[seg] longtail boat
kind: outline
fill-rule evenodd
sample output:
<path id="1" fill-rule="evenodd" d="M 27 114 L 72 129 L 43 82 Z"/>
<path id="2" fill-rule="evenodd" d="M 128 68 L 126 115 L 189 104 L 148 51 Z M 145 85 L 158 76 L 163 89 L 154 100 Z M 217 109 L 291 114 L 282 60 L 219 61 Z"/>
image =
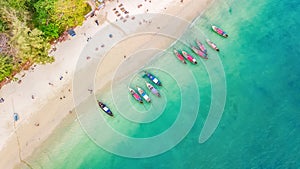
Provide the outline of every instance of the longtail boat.
<path id="1" fill-rule="evenodd" d="M 196 42 L 201 51 L 207 54 L 207 50 L 204 45 L 205 44 L 203 44 L 198 40 L 196 40 Z"/>
<path id="2" fill-rule="evenodd" d="M 136 90 L 133 90 L 133 89 L 129 87 L 130 88 L 128 88 L 131 94 L 135 100 L 141 103 L 143 103 L 143 101 L 141 97 L 134 91 Z"/>
<path id="3" fill-rule="evenodd" d="M 191 48 L 194 52 L 195 53 L 200 56 L 200 57 L 204 59 L 208 59 L 207 54 L 205 53 L 201 50 L 193 46 Z"/>
<path id="4" fill-rule="evenodd" d="M 176 50 L 174 50 L 174 53 L 177 57 L 182 63 L 186 64 L 186 62 L 183 56 Z"/>
<path id="5" fill-rule="evenodd" d="M 155 87 L 154 89 L 154 86 L 147 82 L 145 82 L 147 87 L 151 92 L 153 94 L 159 97 L 161 96 L 159 92 Z"/>
<path id="6" fill-rule="evenodd" d="M 148 102 L 148 103 L 152 101 L 151 100 L 150 98 L 145 91 L 141 88 L 137 86 L 137 89 L 139 93 L 144 99 L 144 100 Z"/>
<path id="7" fill-rule="evenodd" d="M 158 78 L 152 74 L 146 71 L 144 71 L 145 75 L 155 84 L 159 86 L 162 86 L 162 84 Z"/>
<path id="8" fill-rule="evenodd" d="M 101 109 L 107 114 L 108 114 L 108 115 L 113 117 L 114 116 L 110 109 L 103 103 L 100 101 L 98 101 L 98 104 Z"/>
<path id="9" fill-rule="evenodd" d="M 211 41 L 208 39 L 206 39 L 206 41 L 211 48 L 217 51 L 219 51 L 219 48 L 215 45 L 217 44 L 215 44 Z"/>
<path id="10" fill-rule="evenodd" d="M 191 56 L 191 55 L 184 51 L 182 51 L 183 56 L 189 61 L 194 64 L 198 64 L 197 63 L 196 59 Z"/>
<path id="11" fill-rule="evenodd" d="M 228 35 L 225 31 L 220 28 L 216 26 L 212 26 L 212 30 L 221 36 L 227 38 L 228 36 Z"/>

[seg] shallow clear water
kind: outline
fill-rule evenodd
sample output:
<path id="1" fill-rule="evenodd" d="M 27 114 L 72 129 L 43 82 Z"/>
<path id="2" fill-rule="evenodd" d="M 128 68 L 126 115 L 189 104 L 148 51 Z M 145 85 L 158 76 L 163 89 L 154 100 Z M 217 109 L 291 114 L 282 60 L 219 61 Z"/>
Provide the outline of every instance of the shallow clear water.
<path id="1" fill-rule="evenodd" d="M 142 169 L 153 168 L 284 168 L 300 168 L 300 134 L 300 111 L 300 87 L 299 57 L 300 53 L 300 31 L 300 3 L 296 0 L 236 1 L 229 0 L 215 2 L 215 6 L 206 11 L 183 36 L 181 42 L 175 43 L 174 48 L 189 50 L 185 44 L 192 43 L 191 39 L 195 38 L 204 39 L 204 35 L 217 44 L 221 50 L 219 56 L 209 48 L 210 59 L 195 65 L 182 65 L 172 54 L 173 47 L 168 48 L 158 59 L 151 61 L 146 68 L 161 79 L 164 87 L 160 88 L 162 99 L 149 94 L 153 101 L 152 107 L 148 104 L 143 106 L 136 102 L 127 93 L 127 83 L 132 86 L 139 85 L 147 91 L 139 75 L 130 76 L 120 84 L 114 84 L 114 91 L 120 92 L 120 96 L 114 99 L 121 107 L 114 106 L 110 92 L 102 93 L 101 97 L 112 109 L 116 115 L 114 119 L 104 116 L 107 122 L 117 131 L 126 135 L 139 138 L 150 137 L 162 133 L 174 124 L 180 113 L 180 106 L 193 105 L 184 109 L 182 118 L 186 119 L 198 112 L 195 123 L 184 139 L 172 149 L 162 154 L 153 157 L 138 159 L 121 157 L 110 153 L 100 148 L 91 140 L 87 137 L 78 123 L 70 121 L 49 139 L 30 161 L 35 167 L 52 168 L 99 168 L 103 169 L 120 168 Z M 203 145 L 198 142 L 200 132 L 207 117 L 211 103 L 211 95 L 212 91 L 210 78 L 204 65 L 217 66 L 218 57 L 220 57 L 226 77 L 227 91 L 225 109 L 221 120 L 214 134 Z M 224 39 L 211 32 L 210 27 L 212 23 L 220 26 L 229 33 L 229 38 Z M 135 111 L 143 112 L 145 115 L 131 121 L 125 118 L 132 118 L 128 112 L 136 113 Z M 134 120 L 151 120 L 152 117 L 153 123 L 135 123 Z M 171 140 L 161 140 L 161 145 L 174 143 Z M 198 94 L 190 84 L 197 84 Z M 112 142 L 121 144 L 122 140 L 114 140 Z M 182 92 L 193 97 L 181 96 Z M 115 149 L 122 149 L 122 146 L 116 146 Z M 151 149 L 151 144 L 144 147 Z M 91 123 L 91 127 L 97 124 Z"/>

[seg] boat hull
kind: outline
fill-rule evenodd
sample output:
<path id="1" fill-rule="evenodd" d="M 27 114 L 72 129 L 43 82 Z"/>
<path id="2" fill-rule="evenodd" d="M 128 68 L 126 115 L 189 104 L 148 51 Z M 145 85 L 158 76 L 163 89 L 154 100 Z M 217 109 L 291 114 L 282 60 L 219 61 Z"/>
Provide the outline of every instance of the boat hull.
<path id="1" fill-rule="evenodd" d="M 219 49 L 216 44 L 215 44 L 208 39 L 206 41 L 209 46 L 216 51 L 220 52 L 219 51 Z"/>
<path id="2" fill-rule="evenodd" d="M 114 117 L 112 116 L 114 116 L 111 110 L 103 103 L 99 101 L 98 102 L 99 107 L 103 110 L 101 111 L 103 111 L 110 116 Z"/>
<path id="3" fill-rule="evenodd" d="M 162 84 L 158 78 L 152 74 L 145 71 L 144 71 L 147 77 L 155 84 L 159 86 L 162 86 Z"/>
<path id="4" fill-rule="evenodd" d="M 226 38 L 228 37 L 228 35 L 225 31 L 220 28 L 216 26 L 212 26 L 212 30 L 219 35 Z"/>
<path id="5" fill-rule="evenodd" d="M 143 100 L 142 99 L 133 89 L 129 88 L 129 91 L 131 95 L 132 95 L 134 99 L 140 103 L 143 103 Z"/>
<path id="6" fill-rule="evenodd" d="M 192 49 L 194 52 L 195 53 L 199 56 L 204 59 L 208 59 L 207 54 L 202 51 L 201 50 L 196 48 L 197 47 L 192 47 Z"/>
<path id="7" fill-rule="evenodd" d="M 186 61 L 185 61 L 183 56 L 176 50 L 174 50 L 174 53 L 175 55 L 178 59 L 179 60 L 184 64 L 186 64 Z"/>
<path id="8" fill-rule="evenodd" d="M 143 98 L 146 102 L 150 103 L 151 101 L 150 97 L 144 92 L 145 91 L 140 88 L 138 86 L 137 89 L 139 93 Z"/>
<path id="9" fill-rule="evenodd" d="M 183 56 L 189 61 L 194 64 L 197 64 L 197 62 L 195 58 L 194 58 L 186 52 L 184 51 L 182 51 Z"/>
<path id="10" fill-rule="evenodd" d="M 207 54 L 207 50 L 204 45 L 205 44 L 203 44 L 199 41 L 197 40 L 196 42 L 198 46 L 201 51 Z"/>
<path id="11" fill-rule="evenodd" d="M 155 95 L 159 97 L 161 96 L 159 92 L 156 88 L 153 87 L 155 86 L 153 86 L 149 83 L 146 82 L 146 85 L 150 92 Z"/>

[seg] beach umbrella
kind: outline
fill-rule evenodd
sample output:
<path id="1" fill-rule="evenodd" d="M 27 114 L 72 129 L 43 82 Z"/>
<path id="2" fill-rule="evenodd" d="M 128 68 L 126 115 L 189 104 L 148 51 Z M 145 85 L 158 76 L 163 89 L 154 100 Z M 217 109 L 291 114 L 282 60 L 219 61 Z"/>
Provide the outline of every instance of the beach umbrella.
<path id="1" fill-rule="evenodd" d="M 72 29 L 70 29 L 66 32 L 68 32 L 68 34 L 72 36 L 72 37 L 76 35 L 75 31 Z"/>
<path id="2" fill-rule="evenodd" d="M 18 113 L 15 112 L 14 103 L 12 99 L 12 105 L 13 111 L 14 115 L 13 113 L 13 118 L 15 122 L 19 120 L 19 116 Z"/>

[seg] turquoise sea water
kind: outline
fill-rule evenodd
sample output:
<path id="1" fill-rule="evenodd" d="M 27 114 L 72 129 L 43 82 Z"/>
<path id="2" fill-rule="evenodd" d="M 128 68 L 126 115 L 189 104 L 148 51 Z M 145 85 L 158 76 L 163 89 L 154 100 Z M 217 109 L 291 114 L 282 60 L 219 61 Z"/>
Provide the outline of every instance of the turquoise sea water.
<path id="1" fill-rule="evenodd" d="M 198 113 L 195 123 L 185 138 L 172 149 L 162 154 L 148 158 L 126 158 L 112 154 L 102 149 L 87 137 L 78 123 L 70 118 L 45 144 L 42 148 L 36 151 L 34 156 L 28 161 L 36 168 L 54 168 L 111 169 L 118 168 L 145 169 L 156 168 L 177 169 L 238 168 L 300 168 L 300 104 L 300 74 L 299 70 L 300 42 L 300 3 L 296 0 L 271 0 L 261 1 L 257 0 L 249 1 L 244 0 L 236 1 L 218 1 L 196 21 L 191 29 L 183 35 L 181 41 L 188 43 L 191 38 L 203 36 L 202 32 L 209 38 L 218 45 L 221 51 L 219 55 L 223 65 L 226 78 L 227 87 L 226 104 L 222 118 L 214 134 L 203 145 L 198 142 L 200 132 L 207 117 L 211 100 L 212 89 L 209 75 L 201 62 L 196 66 L 189 64 L 185 66 L 174 59 L 170 61 L 172 47 L 158 60 L 154 60 L 146 67 L 163 81 L 163 86 L 173 86 L 169 89 L 161 88 L 162 96 L 160 100 L 151 95 L 155 106 L 148 106 L 142 107 L 128 96 L 131 106 L 123 109 L 134 108 L 139 111 L 148 111 L 152 113 L 160 113 L 153 122 L 141 124 L 128 121 L 116 110 L 110 98 L 110 93 L 105 93 L 100 97 L 110 105 L 117 117 L 113 119 L 106 118 L 109 124 L 116 130 L 126 135 L 140 138 L 153 136 L 162 133 L 172 125 L 180 113 L 180 108 L 183 96 L 179 93 L 180 89 L 190 95 L 198 95 L 187 85 L 183 85 L 182 80 L 186 84 L 197 83 L 200 98 L 187 98 L 187 103 L 192 104 L 192 108 L 187 107 L 183 110 L 185 114 L 184 119 L 188 118 L 194 110 Z M 211 23 L 219 25 L 228 32 L 230 38 L 224 39 L 212 33 L 209 27 Z M 168 61 L 172 62 L 163 68 L 167 69 L 175 66 L 179 70 L 180 77 L 176 77 L 170 73 L 153 68 L 161 67 Z M 216 62 L 218 56 L 210 49 L 211 57 L 207 62 Z M 140 81 L 133 76 L 130 83 L 139 85 L 146 89 Z M 126 78 L 124 84 L 115 85 L 116 90 L 127 87 Z M 184 44 L 178 42 L 174 47 L 188 49 Z M 168 144 L 171 140 L 161 140 L 161 144 Z M 189 74 L 194 74 L 193 78 L 185 78 Z M 123 147 L 114 147 L 121 150 Z M 144 146 L 152 149 L 149 145 Z"/>

